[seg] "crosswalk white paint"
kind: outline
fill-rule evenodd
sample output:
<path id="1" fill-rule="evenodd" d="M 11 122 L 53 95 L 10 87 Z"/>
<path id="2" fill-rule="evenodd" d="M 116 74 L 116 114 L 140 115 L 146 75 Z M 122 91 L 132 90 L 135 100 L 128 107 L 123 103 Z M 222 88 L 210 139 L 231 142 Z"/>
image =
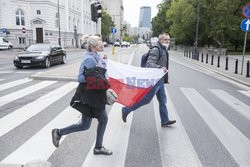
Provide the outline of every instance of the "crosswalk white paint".
<path id="1" fill-rule="evenodd" d="M 246 91 L 242 90 L 238 90 L 238 92 L 239 92 L 246 96 L 250 97 L 250 90 Z"/>
<path id="2" fill-rule="evenodd" d="M 64 96 L 72 90 L 77 86 L 77 83 L 71 82 L 47 94 L 28 104 L 11 113 L 4 117 L 0 119 L 0 124 L 6 126 L 0 126 L 0 137 L 8 132 L 18 126 L 25 121 L 34 116 L 50 105 Z"/>
<path id="3" fill-rule="evenodd" d="M 223 90 L 217 89 L 210 89 L 210 91 L 218 97 L 228 105 L 243 116 L 247 118 L 249 121 L 250 119 L 250 107 L 247 105 L 243 103 L 234 97 L 227 93 Z"/>
<path id="4" fill-rule="evenodd" d="M 130 113 L 127 118 L 127 122 L 125 124 L 122 120 L 121 115 L 121 111 L 122 105 L 115 103 L 112 108 L 109 114 L 109 119 L 107 127 L 105 132 L 104 137 L 103 145 L 108 149 L 112 150 L 114 155 L 110 156 L 97 156 L 93 155 L 94 143 L 88 154 L 82 166 L 85 167 L 97 167 L 106 166 L 123 167 L 125 164 L 126 155 L 129 138 L 131 125 L 132 122 L 133 112 Z"/>
<path id="5" fill-rule="evenodd" d="M 0 97 L 0 107 L 8 103 L 13 102 L 13 101 L 23 97 L 34 92 L 42 89 L 57 82 L 58 81 L 44 81 L 39 83 L 28 87 L 12 93 L 8 94 L 4 96 Z"/>
<path id="6" fill-rule="evenodd" d="M 21 79 L 10 82 L 3 84 L 0 85 L 0 91 L 10 88 L 23 84 L 29 82 L 33 80 L 26 78 L 22 79 Z"/>
<path id="7" fill-rule="evenodd" d="M 1 163 L 6 164 L 24 164 L 33 160 L 41 160 L 46 161 L 52 154 L 55 150 L 56 149 L 52 143 L 51 130 L 54 128 L 61 128 L 73 123 L 77 121 L 78 120 L 79 112 L 75 111 L 73 108 L 69 107 L 63 111 L 43 128 L 33 136 L 16 150 L 3 160 L 2 159 Z M 63 138 L 59 141 L 62 142 L 64 138 Z"/>
<path id="8" fill-rule="evenodd" d="M 249 166 L 250 162 L 250 141 L 235 127 L 215 108 L 193 88 L 181 88 L 181 90 L 195 109 L 199 114 L 214 133 L 225 147 L 239 165 L 240 166 Z"/>
<path id="9" fill-rule="evenodd" d="M 0 79 L 0 81 L 4 81 L 6 79 Z"/>
<path id="10" fill-rule="evenodd" d="M 158 134 L 160 150 L 161 154 L 162 165 L 165 167 L 170 166 L 180 167 L 187 166 L 198 167 L 202 166 L 200 161 L 196 153 L 181 121 L 170 97 L 166 91 L 168 101 L 167 104 L 169 116 L 176 120 L 177 122 L 169 128 L 167 127 L 161 127 L 160 122 L 161 122 L 159 114 L 159 104 L 156 98 L 156 96 L 153 100 L 155 117 L 156 121 L 156 125 Z"/>

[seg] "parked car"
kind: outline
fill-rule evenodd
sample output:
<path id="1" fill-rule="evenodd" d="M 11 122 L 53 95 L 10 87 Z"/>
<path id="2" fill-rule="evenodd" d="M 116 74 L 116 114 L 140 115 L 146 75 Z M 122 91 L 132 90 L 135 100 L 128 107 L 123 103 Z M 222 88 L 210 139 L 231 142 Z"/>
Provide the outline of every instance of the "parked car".
<path id="1" fill-rule="evenodd" d="M 0 49 L 9 49 L 13 48 L 13 47 L 12 43 L 7 40 L 6 38 L 2 37 L 0 37 Z"/>
<path id="2" fill-rule="evenodd" d="M 104 47 L 107 47 L 108 46 L 107 42 L 103 41 L 105 42 L 102 43 Z"/>
<path id="3" fill-rule="evenodd" d="M 87 41 L 84 41 L 81 45 L 81 49 L 87 49 Z"/>
<path id="4" fill-rule="evenodd" d="M 15 67 L 19 68 L 23 68 L 23 66 L 41 66 L 47 68 L 48 68 L 53 64 L 65 64 L 66 62 L 66 53 L 59 45 L 45 44 L 36 44 L 29 46 L 24 52 L 19 54 L 14 58 L 13 62 Z"/>
<path id="5" fill-rule="evenodd" d="M 120 42 L 115 42 L 114 45 L 115 47 L 118 46 L 120 47 Z"/>
<path id="6" fill-rule="evenodd" d="M 121 47 L 126 47 L 130 46 L 130 43 L 125 41 L 124 40 L 121 44 Z"/>

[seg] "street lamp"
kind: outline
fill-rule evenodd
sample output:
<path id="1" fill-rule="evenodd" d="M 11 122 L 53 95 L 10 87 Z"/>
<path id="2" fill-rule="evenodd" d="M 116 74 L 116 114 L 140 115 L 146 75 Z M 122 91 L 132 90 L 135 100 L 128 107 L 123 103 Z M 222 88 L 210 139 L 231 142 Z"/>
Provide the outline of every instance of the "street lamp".
<path id="1" fill-rule="evenodd" d="M 196 30 L 196 34 L 194 46 L 193 57 L 194 59 L 198 60 L 198 53 L 199 55 L 198 50 L 198 33 L 199 27 L 200 13 L 200 4 L 199 0 L 197 0 L 198 4 L 197 11 L 197 19 Z"/>
<path id="2" fill-rule="evenodd" d="M 61 47 L 61 38 L 60 25 L 60 11 L 59 4 L 59 0 L 57 1 L 58 9 L 58 22 L 59 32 L 59 36 L 58 43 Z"/>

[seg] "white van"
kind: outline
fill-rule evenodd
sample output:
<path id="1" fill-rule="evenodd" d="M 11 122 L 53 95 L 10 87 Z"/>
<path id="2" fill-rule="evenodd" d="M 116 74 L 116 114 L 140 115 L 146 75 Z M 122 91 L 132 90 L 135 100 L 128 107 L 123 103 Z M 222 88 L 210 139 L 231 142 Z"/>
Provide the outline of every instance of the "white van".
<path id="1" fill-rule="evenodd" d="M 7 40 L 6 38 L 2 37 L 0 37 L 0 49 L 11 49 L 13 47 L 12 43 Z"/>

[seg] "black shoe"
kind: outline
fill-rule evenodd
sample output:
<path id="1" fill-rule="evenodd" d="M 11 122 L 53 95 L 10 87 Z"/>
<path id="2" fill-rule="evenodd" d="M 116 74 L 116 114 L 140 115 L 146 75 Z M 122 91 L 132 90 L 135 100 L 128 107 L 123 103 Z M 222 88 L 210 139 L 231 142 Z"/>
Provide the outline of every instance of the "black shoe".
<path id="1" fill-rule="evenodd" d="M 126 122 L 127 115 L 130 113 L 126 112 L 126 107 L 123 107 L 122 110 L 122 118 L 123 122 Z"/>
<path id="2" fill-rule="evenodd" d="M 176 120 L 169 120 L 167 123 L 163 124 L 161 124 L 162 127 L 166 127 L 175 123 L 176 123 Z"/>
<path id="3" fill-rule="evenodd" d="M 52 141 L 55 147 L 59 147 L 59 142 L 61 138 L 61 135 L 59 133 L 59 129 L 53 129 L 52 132 Z"/>
<path id="4" fill-rule="evenodd" d="M 94 148 L 93 152 L 94 152 L 95 155 L 103 154 L 104 155 L 112 155 L 113 152 L 109 150 L 104 147 L 100 147 L 102 148 Z"/>

